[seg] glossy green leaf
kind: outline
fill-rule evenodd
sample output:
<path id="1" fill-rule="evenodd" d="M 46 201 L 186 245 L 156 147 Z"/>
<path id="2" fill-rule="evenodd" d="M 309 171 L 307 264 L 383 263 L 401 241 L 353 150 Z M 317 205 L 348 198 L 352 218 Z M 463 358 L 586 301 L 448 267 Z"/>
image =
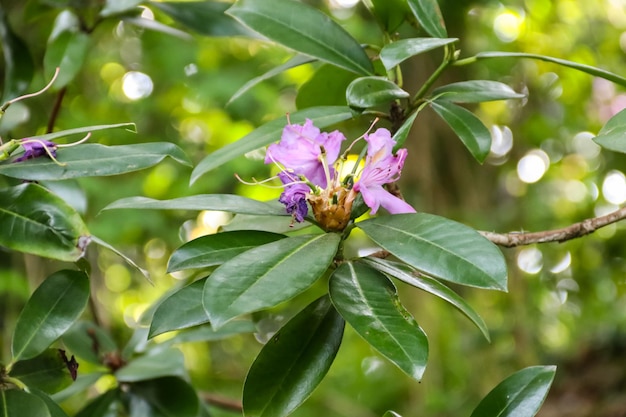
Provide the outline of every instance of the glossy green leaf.
<path id="1" fill-rule="evenodd" d="M 85 407 L 77 413 L 75 417 L 119 417 L 120 404 L 119 401 L 121 396 L 118 388 L 110 390 L 96 398 Z"/>
<path id="2" fill-rule="evenodd" d="M 137 7 L 143 0 L 105 0 L 104 6 L 100 13 L 101 16 L 105 17 L 130 11 L 137 8 Z"/>
<path id="3" fill-rule="evenodd" d="M 2 104 L 19 96 L 26 91 L 33 77 L 34 71 L 33 61 L 29 52 L 27 45 L 14 33 L 10 27 L 3 9 L 0 7 L 0 43 L 1 41 L 4 60 L 4 83 L 2 95 Z"/>
<path id="4" fill-rule="evenodd" d="M 618 152 L 626 153 L 626 109 L 619 112 L 609 119 L 601 129 L 593 140 L 599 145 L 606 149 Z"/>
<path id="5" fill-rule="evenodd" d="M 453 83 L 437 88 L 432 93 L 432 97 L 438 97 L 439 101 L 444 100 L 459 103 L 474 103 L 490 101 L 525 98 L 525 95 L 516 92 L 506 84 L 494 81 L 484 80 L 473 80 L 468 81 Z"/>
<path id="6" fill-rule="evenodd" d="M 44 140 L 53 141 L 57 139 L 74 135 L 84 135 L 98 131 L 108 130 L 123 129 L 131 132 L 136 133 L 136 127 L 135 123 L 128 123 L 109 124 L 101 125 L 95 125 L 63 130 L 45 134 L 33 136 L 29 136 L 28 139 L 46 141 Z"/>
<path id="7" fill-rule="evenodd" d="M 406 283 L 436 296 L 448 302 L 469 318 L 479 329 L 488 341 L 490 341 L 489 331 L 484 321 L 472 307 L 461 297 L 452 290 L 438 281 L 422 274 L 414 272 L 411 268 L 404 264 L 383 259 L 373 258 L 367 258 L 363 261 L 373 268 L 387 275 L 387 276 L 396 278 Z"/>
<path id="8" fill-rule="evenodd" d="M 69 328 L 79 318 L 86 306 L 89 296 L 89 280 L 86 274 L 79 271 L 63 270 L 48 276 L 44 281 L 35 291 L 24 307 L 17 321 L 14 331 L 12 343 L 12 349 L 13 361 L 33 358 L 45 350 Z"/>
<path id="9" fill-rule="evenodd" d="M 353 107 L 360 108 L 367 108 L 387 104 L 394 100 L 409 97 L 409 93 L 403 90 L 394 83 L 386 78 L 382 77 L 361 77 L 351 82 L 346 91 L 346 99 L 348 104 Z"/>
<path id="10" fill-rule="evenodd" d="M 50 417 L 69 417 L 62 408 L 48 395 L 44 392 L 38 389 L 30 387 L 29 390 L 30 394 L 34 395 L 40 399 L 45 403 L 48 410 L 50 414 Z"/>
<path id="11" fill-rule="evenodd" d="M 296 108 L 301 109 L 318 106 L 346 105 L 346 96 L 345 92 L 351 82 L 358 76 L 354 73 L 338 67 L 328 64 L 324 64 L 317 69 L 311 78 L 300 87 L 296 99 Z M 321 90 L 325 93 L 320 94 Z"/>
<path id="12" fill-rule="evenodd" d="M 117 346 L 112 337 L 107 331 L 91 322 L 87 321 L 79 321 L 72 326 L 62 337 L 63 343 L 66 347 L 68 351 L 75 355 L 82 361 L 84 360 L 97 365 L 102 364 L 102 359 L 104 355 L 117 351 Z"/>
<path id="13" fill-rule="evenodd" d="M 373 71 L 373 66 L 367 55 L 359 43 L 345 30 L 326 15 L 314 8 L 305 4 L 290 0 L 239 0 L 226 12 L 253 30 L 278 43 L 299 52 L 319 59 L 362 75 L 371 75 Z"/>
<path id="14" fill-rule="evenodd" d="M 383 47 L 380 53 L 380 57 L 383 64 L 387 70 L 390 70 L 402 62 L 409 58 L 423 53 L 458 41 L 458 38 L 412 38 L 408 39 L 402 39 L 388 44 Z"/>
<path id="15" fill-rule="evenodd" d="M 155 353 L 142 355 L 133 359 L 115 373 L 116 379 L 121 382 L 132 382 L 143 381 L 166 376 L 185 376 L 185 370 L 184 357 L 181 351 L 175 348 L 170 348 L 163 350 L 159 350 Z"/>
<path id="16" fill-rule="evenodd" d="M 173 253 L 168 262 L 167 272 L 169 273 L 186 269 L 201 268 L 212 266 L 219 265 L 252 248 L 258 246 L 278 240 L 285 237 L 284 235 L 268 232 L 247 230 L 245 231 L 235 231 L 219 233 L 211 235 L 202 236 L 184 244 Z"/>
<path id="17" fill-rule="evenodd" d="M 400 0 L 371 0 L 372 6 L 372 12 L 386 33 L 393 33 L 404 20 L 410 12 L 406 1 Z"/>
<path id="18" fill-rule="evenodd" d="M 431 36 L 437 38 L 443 38 L 447 37 L 447 33 L 443 19 L 438 5 L 437 0 L 408 0 L 408 3 L 411 10 L 423 29 Z"/>
<path id="19" fill-rule="evenodd" d="M 3 388 L 0 392 L 0 417 L 51 417 L 48 409 L 44 401 L 36 396 L 26 392 L 16 389 L 3 390 Z"/>
<path id="20" fill-rule="evenodd" d="M 267 123 L 256 129 L 239 140 L 223 147 L 204 158 L 194 169 L 192 173 L 190 182 L 193 184 L 200 176 L 220 166 L 229 161 L 246 153 L 265 146 L 271 143 L 279 141 L 282 131 L 287 123 L 287 117 L 285 116 Z M 312 120 L 317 128 L 323 128 L 342 121 L 352 118 L 352 112 L 349 107 L 341 106 L 332 106 L 328 107 L 319 107 L 311 108 L 296 112 L 290 114 L 289 118 L 292 124 L 299 124 L 304 122 L 307 118 Z"/>
<path id="21" fill-rule="evenodd" d="M 76 380 L 70 385 L 63 390 L 51 395 L 50 398 L 54 401 L 59 403 L 73 397 L 78 394 L 83 393 L 94 385 L 105 373 L 104 371 L 100 372 L 95 372 L 85 373 L 80 371 Z"/>
<path id="22" fill-rule="evenodd" d="M 357 226 L 379 245 L 401 260 L 427 275 L 464 285 L 506 291 L 507 285 L 507 271 L 504 257 L 498 248 L 472 228 L 445 218 L 425 213 L 413 213 L 378 217 L 357 223 Z"/>
<path id="23" fill-rule="evenodd" d="M 148 337 L 151 338 L 155 336 L 169 331 L 183 329 L 210 322 L 209 317 L 205 311 L 202 303 L 203 289 L 205 284 L 206 278 L 195 281 L 191 284 L 180 289 L 161 302 L 156 309 L 152 318 Z"/>
<path id="24" fill-rule="evenodd" d="M 251 249 L 239 255 L 217 268 L 206 282 L 203 297 L 203 304 L 213 326 L 216 330 L 226 322 L 238 316 L 274 306 L 295 296 L 311 286 L 326 270 L 331 263 L 336 253 L 340 239 L 339 235 L 331 233 L 316 235 L 305 235 L 286 238 Z"/>
<path id="25" fill-rule="evenodd" d="M 620 85 L 626 88 L 626 78 L 602 69 L 584 64 L 553 57 L 542 55 L 529 53 L 505 52 L 493 51 L 495 52 L 482 52 L 473 57 L 457 61 L 456 65 L 463 65 L 469 63 L 475 62 L 476 60 L 496 58 L 526 58 L 539 60 L 553 63 L 570 68 L 595 76 L 605 79 Z"/>
<path id="26" fill-rule="evenodd" d="M 417 380 L 421 379 L 426 366 L 428 355 L 428 341 L 426 335 L 411 315 L 400 302 L 396 289 L 392 282 L 381 273 L 362 263 L 345 262 L 332 274 L 329 285 L 329 293 L 333 303 L 345 320 L 374 348 L 408 375 Z"/>
<path id="27" fill-rule="evenodd" d="M 472 413 L 470 417 L 531 417 L 535 416 L 545 399 L 554 377 L 556 370 L 556 366 L 537 366 L 524 369 L 513 374 L 500 383 L 483 399 Z"/>
<path id="28" fill-rule="evenodd" d="M 286 417 L 308 398 L 327 373 L 340 346 L 345 324 L 326 296 L 315 301 L 293 318 L 264 346 L 251 367 L 245 381 L 243 397 L 244 414 L 249 417 Z"/>
<path id="29" fill-rule="evenodd" d="M 58 349 L 47 349 L 41 354 L 33 358 L 19 361 L 15 363 L 11 369 L 10 376 L 18 379 L 30 388 L 36 388 L 50 394 L 57 392 L 71 384 L 73 381 L 66 364 L 61 355 Z"/>
<path id="30" fill-rule="evenodd" d="M 233 95 L 229 100 L 226 105 L 228 105 L 240 97 L 256 85 L 289 69 L 316 61 L 314 59 L 303 55 L 296 55 L 283 64 L 272 69 L 259 76 L 254 78 L 246 83 L 240 88 Z M 338 104 L 344 104 L 343 102 Z"/>
<path id="31" fill-rule="evenodd" d="M 409 116 L 395 133 L 393 137 L 395 144 L 393 148 L 394 153 L 403 146 L 408 136 L 416 118 L 418 114 L 418 111 L 415 111 Z"/>
<path id="32" fill-rule="evenodd" d="M 174 377 L 165 377 L 158 379 L 140 382 L 132 385 L 130 393 L 129 417 L 197 417 L 199 401 L 195 391 L 187 382 L 182 379 Z"/>
<path id="33" fill-rule="evenodd" d="M 0 245 L 15 250 L 55 259 L 72 262 L 80 258 L 83 254 L 89 241 L 89 233 L 82 219 L 76 211 L 68 205 L 63 200 L 37 184 L 28 183 L 7 189 L 0 190 L 0 229 L 6 232 L 0 234 Z"/>
<path id="34" fill-rule="evenodd" d="M 69 84 L 75 77 L 81 69 L 90 46 L 91 39 L 89 35 L 81 31 L 65 31 L 49 41 L 44 56 L 44 72 L 47 79 L 52 79 L 57 67 L 60 69 L 58 76 L 54 82 L 53 88 L 58 89 L 62 88 Z"/>
<path id="35" fill-rule="evenodd" d="M 433 109 L 452 129 L 461 140 L 466 147 L 478 162 L 483 163 L 490 151 L 491 143 L 492 138 L 490 132 L 478 117 L 468 110 L 445 100 L 436 100 L 430 103 Z"/>
<path id="36" fill-rule="evenodd" d="M 171 2 L 150 1 L 150 5 L 164 12 L 176 21 L 201 34 L 207 36 L 222 36 L 227 37 L 243 35 L 248 36 L 253 36 L 253 33 L 230 16 L 224 13 L 231 5 L 230 3 L 215 1 L 191 1 Z"/>
<path id="37" fill-rule="evenodd" d="M 177 145 L 167 142 L 154 142 L 138 144 L 111 146 L 96 144 L 85 144 L 57 150 L 57 163 L 48 158 L 43 157 L 32 159 L 18 163 L 0 165 L 0 174 L 16 178 L 38 181 L 43 180 L 60 180 L 81 177 L 117 175 L 136 171 L 156 165 L 168 156 L 180 163 L 189 166 L 191 165 L 186 155 Z"/>
<path id="38" fill-rule="evenodd" d="M 224 194 L 199 194 L 197 195 L 167 200 L 158 200 L 142 197 L 132 197 L 120 199 L 106 206 L 103 210 L 120 209 L 148 209 L 171 210 L 218 210 L 236 213 L 263 215 L 286 215 L 285 211 L 279 207 L 271 204 L 236 195 Z"/>
<path id="39" fill-rule="evenodd" d="M 216 330 L 207 325 L 199 326 L 189 329 L 185 329 L 179 332 L 172 338 L 164 342 L 160 342 L 158 346 L 168 346 L 183 343 L 203 341 L 206 342 L 222 340 L 230 338 L 236 335 L 247 333 L 251 334 L 257 331 L 255 324 L 251 321 L 243 320 L 235 320 L 228 323 Z"/>

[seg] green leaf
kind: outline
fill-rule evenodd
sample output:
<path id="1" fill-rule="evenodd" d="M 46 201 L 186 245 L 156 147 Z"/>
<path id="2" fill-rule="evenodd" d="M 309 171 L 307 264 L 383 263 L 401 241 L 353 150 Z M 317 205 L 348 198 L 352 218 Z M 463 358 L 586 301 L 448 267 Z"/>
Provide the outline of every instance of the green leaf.
<path id="1" fill-rule="evenodd" d="M 461 140 L 466 147 L 478 162 L 483 163 L 490 151 L 491 143 L 492 138 L 490 132 L 478 117 L 468 110 L 445 100 L 436 100 L 430 103 L 433 109 L 452 129 Z"/>
<path id="2" fill-rule="evenodd" d="M 447 37 L 447 33 L 443 19 L 438 5 L 437 0 L 408 0 L 408 3 L 411 10 L 423 29 L 431 36 L 437 38 L 443 38 Z"/>
<path id="3" fill-rule="evenodd" d="M 250 230 L 270 232 L 281 234 L 298 231 L 307 228 L 314 227 L 305 218 L 303 223 L 293 223 L 289 217 L 250 215 L 237 214 L 231 222 L 221 227 L 221 231 L 233 231 Z"/>
<path id="4" fill-rule="evenodd" d="M 176 37 L 182 40 L 186 41 L 190 41 L 194 39 L 193 37 L 186 32 L 180 30 L 159 22 L 153 19 L 144 18 L 140 17 L 124 17 L 120 20 L 124 23 L 134 25 L 140 28 L 146 29 L 165 34 Z"/>
<path id="5" fill-rule="evenodd" d="M 201 268 L 212 266 L 219 265 L 231 259 L 235 256 L 252 248 L 258 246 L 278 240 L 285 237 L 284 235 L 268 232 L 244 230 L 246 231 L 233 231 L 203 236 L 186 243 L 176 250 L 169 259 L 167 271 L 169 273 L 186 269 Z"/>
<path id="6" fill-rule="evenodd" d="M 485 80 L 474 80 L 447 84 L 432 91 L 432 97 L 438 97 L 439 101 L 445 100 L 457 103 L 474 103 L 490 101 L 525 98 L 526 95 L 515 92 L 512 88 L 505 84 L 500 82 Z"/>
<path id="7" fill-rule="evenodd" d="M 0 230 L 12 232 L 0 234 L 0 245 L 15 250 L 64 261 L 72 262 L 78 260 L 83 254 L 89 241 L 89 233 L 79 214 L 64 201 L 41 186 L 31 183 L 26 183 L 8 189 L 0 190 Z"/>
<path id="8" fill-rule="evenodd" d="M 287 123 L 287 117 L 283 116 L 261 126 L 239 140 L 223 147 L 204 158 L 194 169 L 191 175 L 191 184 L 193 184 L 199 177 L 208 172 L 239 156 L 279 140 L 282 132 Z M 341 106 L 331 106 L 329 107 L 317 107 L 307 109 L 290 114 L 289 118 L 292 124 L 299 124 L 304 122 L 307 118 L 312 120 L 318 128 L 323 128 L 342 121 L 352 118 L 353 114 L 349 107 Z"/>
<path id="9" fill-rule="evenodd" d="M 174 377 L 166 377 L 158 379 L 140 382 L 132 385 L 130 393 L 129 417 L 197 417 L 199 401 L 195 391 L 189 384 L 182 379 Z"/>
<path id="10" fill-rule="evenodd" d="M 185 370 L 184 357 L 181 351 L 175 348 L 169 348 L 164 350 L 160 350 L 155 353 L 143 355 L 133 359 L 115 373 L 116 379 L 121 382 L 135 382 L 148 380 L 166 376 L 185 376 Z"/>
<path id="11" fill-rule="evenodd" d="M 296 108 L 301 109 L 318 106 L 346 105 L 346 96 L 345 92 L 349 85 L 358 75 L 338 67 L 328 64 L 324 64 L 318 68 L 311 78 L 300 87 L 296 99 Z M 320 94 L 321 90 L 325 93 Z"/>
<path id="12" fill-rule="evenodd" d="M 4 90 L 2 94 L 2 104 L 21 95 L 28 87 L 32 79 L 34 72 L 34 65 L 27 45 L 14 33 L 10 27 L 5 14 L 2 8 L 0 8 L 0 39 L 2 46 L 4 61 Z"/>
<path id="13" fill-rule="evenodd" d="M 359 43 L 345 30 L 326 15 L 314 8 L 305 4 L 289 0 L 239 0 L 226 12 L 253 30 L 276 42 L 301 53 L 311 56 L 362 75 L 371 75 L 373 71 L 373 66 L 367 55 Z"/>
<path id="14" fill-rule="evenodd" d="M 30 387 L 29 392 L 40 399 L 45 403 L 47 407 L 51 417 L 69 417 L 62 408 L 49 396 L 45 393 L 35 388 Z"/>
<path id="15" fill-rule="evenodd" d="M 172 19 L 205 36 L 226 37 L 241 36 L 253 36 L 253 33 L 230 16 L 224 13 L 231 5 L 230 3 L 215 1 L 192 1 L 170 2 L 151 1 L 149 4 L 169 15 Z"/>
<path id="16" fill-rule="evenodd" d="M 343 320 L 333 307 L 326 295 L 312 303 L 287 323 L 263 348 L 252 365 L 246 378 L 243 395 L 244 414 L 250 417 L 286 417 L 308 398 L 327 373 L 340 346 L 345 325 Z"/>
<path id="17" fill-rule="evenodd" d="M 70 352 L 81 359 L 97 365 L 101 365 L 103 356 L 111 353 L 117 351 L 117 346 L 110 334 L 102 328 L 89 321 L 79 321 L 72 326 L 62 337 L 63 343 Z"/>
<path id="18" fill-rule="evenodd" d="M 402 417 L 401 415 L 393 411 L 390 410 L 386 412 L 383 417 Z"/>
<path id="19" fill-rule="evenodd" d="M 239 334 L 248 333 L 254 333 L 258 330 L 253 322 L 245 320 L 235 320 L 226 324 L 217 330 L 213 329 L 209 325 L 199 326 L 179 332 L 172 338 L 164 342 L 159 343 L 159 346 L 168 346 L 183 343 L 203 341 L 205 342 L 216 341 L 226 339 Z"/>
<path id="20" fill-rule="evenodd" d="M 483 399 L 472 413 L 470 417 L 531 417 L 535 416 L 545 399 L 554 377 L 556 370 L 556 366 L 537 366 L 524 369 L 513 374 L 500 383 Z"/>
<path id="21" fill-rule="evenodd" d="M 403 90 L 394 83 L 386 78 L 382 77 L 361 77 L 351 82 L 346 91 L 346 99 L 348 104 L 353 107 L 360 108 L 367 108 L 387 104 L 394 100 L 409 97 L 409 93 Z"/>
<path id="22" fill-rule="evenodd" d="M 11 177 L 35 181 L 48 180 L 60 180 L 81 177 L 116 175 L 136 171 L 156 165 L 168 156 L 180 163 L 187 166 L 191 165 L 186 155 L 177 145 L 167 142 L 154 142 L 137 144 L 112 146 L 97 144 L 83 144 L 72 147 L 57 150 L 57 159 L 62 165 L 44 157 L 31 159 L 18 163 L 0 165 L 0 174 Z"/>
<path id="23" fill-rule="evenodd" d="M 209 322 L 209 317 L 205 311 L 202 303 L 203 289 L 205 284 L 206 278 L 195 281 L 191 284 L 180 289 L 161 302 L 156 309 L 152 319 L 148 336 L 150 338 L 169 331 L 184 329 Z"/>
<path id="24" fill-rule="evenodd" d="M 37 388 L 49 394 L 57 392 L 71 384 L 72 380 L 66 363 L 63 359 L 58 349 L 47 349 L 41 354 L 33 358 L 19 361 L 16 362 L 11 369 L 10 376 L 18 379 L 30 388 Z"/>
<path id="25" fill-rule="evenodd" d="M 92 236 L 92 241 L 96 244 L 105 248 L 111 251 L 117 255 L 125 261 L 129 265 L 134 268 L 139 272 L 153 285 L 150 275 L 149 271 L 139 266 L 134 260 L 127 256 L 122 252 L 108 243 L 96 236 Z"/>
<path id="26" fill-rule="evenodd" d="M 0 417 L 20 417 L 24 416 L 33 417 L 51 417 L 50 413 L 44 401 L 36 396 L 26 392 L 16 389 L 10 389 L 8 390 L 0 389 Z"/>
<path id="27" fill-rule="evenodd" d="M 203 297 L 203 304 L 213 326 L 216 330 L 226 322 L 238 316 L 274 306 L 295 296 L 311 286 L 326 270 L 335 256 L 341 237 L 333 232 L 319 235 L 306 235 L 287 238 L 248 250 L 217 268 L 206 282 Z"/>
<path id="28" fill-rule="evenodd" d="M 618 152 L 626 153 L 626 109 L 619 112 L 610 118 L 598 133 L 598 134 L 593 140 L 599 145 L 606 149 Z"/>
<path id="29" fill-rule="evenodd" d="M 44 73 L 47 79 L 51 79 L 57 68 L 60 68 L 59 74 L 53 85 L 53 89 L 60 89 L 68 85 L 75 77 L 81 69 L 90 46 L 91 39 L 89 35 L 81 31 L 65 31 L 49 41 L 44 56 Z"/>
<path id="30" fill-rule="evenodd" d="M 286 215 L 285 211 L 277 206 L 240 196 L 227 194 L 199 194 L 197 195 L 167 200 L 158 200 L 142 197 L 133 197 L 125 198 L 115 201 L 101 210 L 122 209 L 138 209 L 183 210 L 217 210 L 238 213 L 247 214 L 283 216 Z"/>
<path id="31" fill-rule="evenodd" d="M 106 0 L 104 7 L 99 14 L 103 17 L 111 16 L 115 14 L 119 14 L 130 11 L 136 8 L 143 0 Z"/>
<path id="32" fill-rule="evenodd" d="M 381 273 L 361 263 L 346 262 L 336 269 L 330 278 L 329 291 L 332 302 L 343 317 L 368 343 L 408 375 L 417 380 L 421 379 L 426 366 L 428 355 L 428 341 L 426 335 L 400 301 L 394 284 Z"/>
<path id="33" fill-rule="evenodd" d="M 396 132 L 393 137 L 395 144 L 393 148 L 393 152 L 396 153 L 404 144 L 408 136 L 416 118 L 419 112 L 420 111 L 415 111 L 408 117 L 406 119 L 399 129 Z"/>
<path id="34" fill-rule="evenodd" d="M 57 339 L 79 318 L 86 306 L 89 296 L 89 281 L 87 275 L 80 271 L 62 270 L 47 277 L 44 281 L 35 291 L 24 307 L 17 321 L 14 331 L 12 343 L 12 349 L 13 361 L 32 358 L 43 352 Z"/>
<path id="35" fill-rule="evenodd" d="M 75 417 L 115 417 L 119 416 L 118 411 L 119 407 L 120 392 L 118 388 L 112 389 L 101 395 L 92 401 L 85 407 L 77 413 Z"/>
<path id="36" fill-rule="evenodd" d="M 490 341 L 489 331 L 484 321 L 468 303 L 461 297 L 449 288 L 438 281 L 422 274 L 416 273 L 409 267 L 401 263 L 375 258 L 366 258 L 362 261 L 373 268 L 387 275 L 387 276 L 396 278 L 410 285 L 432 294 L 450 303 L 469 318 L 481 331 L 487 340 Z"/>
<path id="37" fill-rule="evenodd" d="M 63 390 L 52 395 L 49 397 L 54 401 L 60 403 L 81 393 L 83 393 L 88 389 L 94 386 L 94 385 L 106 372 L 98 372 L 84 373 L 80 371 L 77 378 L 73 383 Z"/>
<path id="38" fill-rule="evenodd" d="M 51 133 L 34 136 L 29 136 L 28 139 L 46 141 L 53 141 L 59 138 L 80 134 L 84 135 L 88 133 L 104 130 L 124 129 L 131 132 L 136 133 L 136 127 L 135 123 L 126 122 L 126 123 L 98 125 L 88 126 L 64 130 L 58 131 Z"/>
<path id="39" fill-rule="evenodd" d="M 229 100 L 226 105 L 227 106 L 258 84 L 289 69 L 309 63 L 316 61 L 309 57 L 301 55 L 296 55 L 283 64 L 274 68 L 259 76 L 254 78 L 243 85 Z"/>
<path id="40" fill-rule="evenodd" d="M 394 33 L 410 12 L 406 1 L 400 0 L 371 0 L 373 8 L 372 12 L 386 33 Z"/>
<path id="41" fill-rule="evenodd" d="M 507 285 L 507 274 L 506 263 L 502 254 L 498 248 L 472 228 L 445 218 L 425 213 L 413 213 L 378 217 L 357 223 L 357 226 L 379 245 L 401 260 L 427 275 L 468 286 L 506 291 Z"/>
<path id="42" fill-rule="evenodd" d="M 411 38 L 409 39 L 402 39 L 388 44 L 383 47 L 380 53 L 380 57 L 383 64 L 388 71 L 407 59 L 420 54 L 458 41 L 458 38 Z"/>
<path id="43" fill-rule="evenodd" d="M 626 78 L 602 69 L 584 64 L 561 59 L 553 57 L 530 53 L 504 52 L 495 51 L 493 52 L 482 52 L 473 57 L 457 61 L 456 65 L 462 65 L 474 62 L 481 59 L 500 58 L 526 58 L 539 60 L 553 63 L 570 68 L 595 76 L 605 79 L 622 86 L 626 88 Z"/>

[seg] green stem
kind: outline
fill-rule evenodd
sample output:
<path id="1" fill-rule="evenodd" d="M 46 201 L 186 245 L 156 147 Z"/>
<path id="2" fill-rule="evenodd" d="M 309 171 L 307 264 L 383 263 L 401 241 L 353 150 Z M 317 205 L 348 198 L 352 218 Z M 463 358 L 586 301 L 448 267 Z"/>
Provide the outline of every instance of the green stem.
<path id="1" fill-rule="evenodd" d="M 452 63 L 454 59 L 454 50 L 452 45 L 446 45 L 444 59 L 437 69 L 431 75 L 418 91 L 414 97 L 411 101 L 411 105 L 408 113 L 414 109 L 417 102 L 423 98 L 428 91 L 445 70 Z"/>
<path id="2" fill-rule="evenodd" d="M 1 145 L 0 146 L 0 161 L 2 161 L 8 159 L 13 152 L 17 149 L 19 148 L 20 144 L 17 140 L 13 139 Z"/>
<path id="3" fill-rule="evenodd" d="M 16 378 L 8 376 L 6 376 L 2 379 L 6 382 L 10 383 L 14 385 L 18 388 L 22 390 L 27 390 L 27 387 L 23 382 Z"/>

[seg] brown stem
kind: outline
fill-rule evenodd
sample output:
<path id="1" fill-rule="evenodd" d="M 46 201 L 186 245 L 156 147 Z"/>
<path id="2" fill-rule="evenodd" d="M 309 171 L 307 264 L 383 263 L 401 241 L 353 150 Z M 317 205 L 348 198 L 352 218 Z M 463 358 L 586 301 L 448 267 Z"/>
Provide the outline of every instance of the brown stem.
<path id="1" fill-rule="evenodd" d="M 239 401 L 213 394 L 204 392 L 201 394 L 201 398 L 207 403 L 214 406 L 222 409 L 239 413 L 242 413 L 243 409 L 243 404 Z"/>
<path id="2" fill-rule="evenodd" d="M 56 125 L 56 120 L 60 111 L 61 105 L 65 94 L 68 88 L 64 87 L 58 92 L 47 126 L 46 133 L 52 133 L 54 129 L 55 123 Z"/>

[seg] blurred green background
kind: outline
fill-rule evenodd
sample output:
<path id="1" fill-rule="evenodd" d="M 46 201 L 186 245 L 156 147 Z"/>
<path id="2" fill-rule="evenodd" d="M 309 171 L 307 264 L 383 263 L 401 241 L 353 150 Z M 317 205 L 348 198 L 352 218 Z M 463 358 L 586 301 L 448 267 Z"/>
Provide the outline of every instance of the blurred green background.
<path id="1" fill-rule="evenodd" d="M 556 383 L 540 416 L 626 416 L 626 290 L 625 225 L 617 224 L 571 242 L 504 249 L 509 265 L 509 294 L 456 288 L 482 315 L 492 333 L 490 344 L 468 320 L 434 297 L 401 285 L 402 298 L 430 339 L 430 358 L 424 379 L 417 384 L 391 365 L 348 328 L 342 348 L 327 378 L 294 416 L 380 416 L 390 408 L 405 416 L 465 416 L 494 385 L 518 369 L 537 364 L 558 364 Z M 626 201 L 626 157 L 600 149 L 590 140 L 611 116 L 626 106 L 626 93 L 604 80 L 541 61 L 504 59 L 482 61 L 447 72 L 441 82 L 481 79 L 502 81 L 529 95 L 524 101 L 485 103 L 475 110 L 493 133 L 492 155 L 480 167 L 447 128 L 427 109 L 419 115 L 407 143 L 409 155 L 400 185 L 405 198 L 418 210 L 445 216 L 484 231 L 549 230 L 613 211 Z M 335 102 L 322 87 L 307 91 L 306 84 L 320 64 L 307 64 L 264 81 L 228 105 L 229 98 L 249 80 L 286 61 L 292 53 L 267 42 L 241 37 L 216 37 L 190 32 L 153 6 L 147 6 L 142 15 L 185 31 L 177 36 L 126 23 L 101 23 L 89 34 L 90 44 L 83 68 L 65 92 L 55 128 L 60 130 L 88 125 L 135 122 L 139 133 L 111 132 L 94 134 L 92 141 L 110 145 L 167 140 L 180 145 L 194 162 L 266 122 L 298 108 L 298 91 L 316 96 L 320 103 Z M 220 214 L 203 212 L 99 210 L 119 198 L 138 195 L 161 199 L 204 193 L 235 193 L 263 200 L 277 197 L 279 191 L 240 183 L 234 176 L 264 178 L 272 174 L 255 153 L 222 166 L 189 187 L 190 169 L 168 160 L 151 169 L 119 177 L 79 179 L 80 188 L 68 185 L 65 197 L 81 210 L 92 233 L 119 248 L 151 272 L 154 287 L 113 253 L 93 247 L 87 255 L 93 266 L 92 285 L 98 315 L 121 343 L 127 342 L 142 313 L 166 291 L 182 285 L 191 277 L 164 273 L 170 252 L 192 237 L 214 232 L 221 220 Z M 450 35 L 461 39 L 462 57 L 485 51 L 517 51 L 549 55 L 597 66 L 624 76 L 626 57 L 626 1 L 520 0 L 487 1 L 447 0 L 440 3 Z M 246 371 L 267 335 L 261 333 L 210 344 L 198 343 L 182 346 L 195 385 L 208 393 L 239 399 Z M 12 28 L 27 44 L 37 69 L 30 92 L 47 83 L 41 68 L 46 42 L 62 5 L 72 9 L 88 24 L 93 23 L 88 1 L 57 0 L 1 1 Z M 36 284 L 60 266 L 56 262 L 0 251 L 0 326 L 3 340 L 9 340 L 15 316 Z M 59 92 L 52 92 L 11 107 L 0 125 L 0 133 L 5 140 L 43 133 Z M 361 42 L 381 45 L 380 31 L 363 5 L 353 0 L 309 1 L 331 15 Z M 439 64 L 440 51 L 409 61 L 404 68 L 404 85 L 414 91 Z M 262 316 L 265 333 L 273 331 L 312 298 L 309 294 Z M 339 126 L 353 138 L 362 134 L 369 121 Z M 208 32 L 219 33 L 219 23 L 207 22 Z M 234 415 L 215 406 L 214 416 Z M 65 405 L 70 409 L 80 405 L 76 399 Z M 106 380 L 93 389 L 105 389 Z M 4 353 L 10 346 L 0 341 Z"/>

